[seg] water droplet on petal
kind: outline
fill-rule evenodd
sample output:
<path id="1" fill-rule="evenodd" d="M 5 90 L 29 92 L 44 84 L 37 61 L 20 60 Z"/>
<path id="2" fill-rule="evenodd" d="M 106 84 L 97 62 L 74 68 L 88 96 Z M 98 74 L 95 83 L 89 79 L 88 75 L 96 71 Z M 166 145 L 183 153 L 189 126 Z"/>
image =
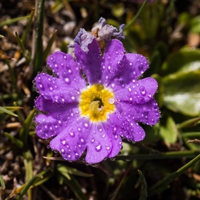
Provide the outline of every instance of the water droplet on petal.
<path id="1" fill-rule="evenodd" d="M 109 98 L 108 102 L 111 104 L 114 104 L 115 100 L 114 98 Z"/>
<path id="2" fill-rule="evenodd" d="M 76 135 L 72 132 L 71 132 L 68 134 L 72 137 L 74 137 Z"/>
<path id="3" fill-rule="evenodd" d="M 69 158 L 67 159 L 71 159 L 71 155 L 69 153 L 67 157 Z"/>
<path id="4" fill-rule="evenodd" d="M 107 145 L 106 150 L 108 150 L 109 152 L 110 148 L 109 145 L 108 147 Z"/>
<path id="5" fill-rule="evenodd" d="M 88 128 L 89 124 L 88 126 L 88 123 L 84 123 L 84 127 L 87 128 Z"/>
<path id="6" fill-rule="evenodd" d="M 80 138 L 81 143 L 85 143 L 85 140 L 82 138 Z"/>
<path id="7" fill-rule="evenodd" d="M 70 81 L 68 77 L 66 77 L 65 80 L 66 83 L 69 83 Z"/>
<path id="8" fill-rule="evenodd" d="M 97 152 L 101 151 L 102 147 L 100 144 L 99 145 L 95 147 L 95 149 Z"/>
<path id="9" fill-rule="evenodd" d="M 77 153 L 75 153 L 75 157 L 78 158 L 79 156 L 79 154 Z"/>
<path id="10" fill-rule="evenodd" d="M 63 153 L 66 151 L 62 148 L 61 151 Z"/>
<path id="11" fill-rule="evenodd" d="M 146 95 L 146 91 L 144 86 L 140 86 L 139 91 L 140 89 L 140 91 L 143 96 Z"/>
<path id="12" fill-rule="evenodd" d="M 91 143 L 95 143 L 93 142 L 95 141 L 93 137 L 91 140 Z"/>
<path id="13" fill-rule="evenodd" d="M 66 143 L 65 139 L 64 141 L 63 139 L 62 144 L 65 145 Z"/>

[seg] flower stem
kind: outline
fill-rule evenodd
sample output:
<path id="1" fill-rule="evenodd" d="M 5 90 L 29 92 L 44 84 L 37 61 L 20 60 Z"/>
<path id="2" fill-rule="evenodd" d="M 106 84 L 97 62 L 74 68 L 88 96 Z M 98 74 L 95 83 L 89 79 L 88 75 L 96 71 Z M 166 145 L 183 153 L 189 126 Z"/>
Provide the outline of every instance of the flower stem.
<path id="1" fill-rule="evenodd" d="M 149 192 L 149 196 L 153 195 L 157 193 L 161 193 L 161 192 L 169 187 L 169 185 L 168 184 L 176 178 L 182 174 L 189 168 L 195 164 L 196 162 L 200 160 L 200 154 L 186 164 L 180 168 L 175 172 L 167 176 L 156 184 L 151 188 L 150 188 Z"/>
<path id="2" fill-rule="evenodd" d="M 132 19 L 124 28 L 124 30 L 128 29 L 136 20 L 139 16 L 141 13 L 143 9 L 147 3 L 148 0 L 145 0 L 137 13 Z"/>
<path id="3" fill-rule="evenodd" d="M 172 159 L 185 157 L 188 158 L 192 158 L 200 153 L 199 151 L 175 151 L 171 152 L 162 153 L 146 154 L 138 154 L 127 156 L 118 156 L 117 155 L 116 160 L 124 160 L 124 161 L 137 159 L 138 160 L 146 160 L 163 159 Z"/>

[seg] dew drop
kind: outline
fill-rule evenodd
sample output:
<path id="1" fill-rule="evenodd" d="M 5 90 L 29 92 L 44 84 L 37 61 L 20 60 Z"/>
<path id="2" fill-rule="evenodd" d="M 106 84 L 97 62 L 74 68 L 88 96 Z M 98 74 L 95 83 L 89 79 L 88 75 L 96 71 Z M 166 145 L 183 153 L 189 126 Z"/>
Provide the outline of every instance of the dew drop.
<path id="1" fill-rule="evenodd" d="M 98 131 L 101 132 L 102 132 L 102 128 L 99 128 Z"/>
<path id="2" fill-rule="evenodd" d="M 115 100 L 114 98 L 109 98 L 108 102 L 110 103 L 108 104 L 114 104 Z"/>
<path id="3" fill-rule="evenodd" d="M 95 141 L 93 137 L 91 140 L 91 143 L 95 143 L 93 142 Z"/>
<path id="4" fill-rule="evenodd" d="M 72 137 L 74 137 L 76 135 L 72 132 L 71 132 L 68 134 Z"/>
<path id="5" fill-rule="evenodd" d="M 61 151 L 63 153 L 66 151 L 62 148 Z"/>
<path id="6" fill-rule="evenodd" d="M 43 86 L 42 83 L 41 85 L 40 83 L 39 86 L 42 90 Z"/>
<path id="7" fill-rule="evenodd" d="M 95 149 L 97 152 L 101 151 L 102 147 L 103 146 L 99 145 L 95 147 Z"/>
<path id="8" fill-rule="evenodd" d="M 66 77 L 65 80 L 66 83 L 69 83 L 70 82 L 69 78 Z"/>
<path id="9" fill-rule="evenodd" d="M 85 140 L 82 138 L 80 138 L 81 143 L 85 143 Z"/>
<path id="10" fill-rule="evenodd" d="M 79 154 L 77 153 L 75 153 L 75 157 L 78 158 L 79 156 Z"/>
<path id="11" fill-rule="evenodd" d="M 73 96 L 70 98 L 73 100 L 75 100 L 75 97 Z"/>
<path id="12" fill-rule="evenodd" d="M 89 124 L 88 126 L 88 123 L 84 123 L 84 127 L 87 128 L 88 128 Z"/>
<path id="13" fill-rule="evenodd" d="M 69 158 L 67 159 L 71 159 L 71 155 L 69 153 L 67 157 Z"/>
<path id="14" fill-rule="evenodd" d="M 66 143 L 65 139 L 64 141 L 63 139 L 62 144 L 65 145 Z"/>
<path id="15" fill-rule="evenodd" d="M 52 87 L 49 88 L 52 92 L 53 88 Z"/>
<path id="16" fill-rule="evenodd" d="M 108 147 L 107 145 L 106 150 L 108 150 L 109 152 L 110 148 L 109 145 Z"/>

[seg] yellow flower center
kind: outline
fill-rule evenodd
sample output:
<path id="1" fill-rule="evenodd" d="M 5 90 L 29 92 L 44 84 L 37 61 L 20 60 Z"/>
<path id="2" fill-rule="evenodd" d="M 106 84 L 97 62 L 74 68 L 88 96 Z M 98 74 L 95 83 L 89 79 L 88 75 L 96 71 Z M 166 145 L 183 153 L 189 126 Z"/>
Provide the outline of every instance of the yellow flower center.
<path id="1" fill-rule="evenodd" d="M 96 85 L 89 86 L 86 90 L 82 91 L 81 96 L 80 94 L 79 108 L 82 116 L 88 117 L 92 122 L 96 122 L 105 121 L 107 120 L 108 113 L 109 114 L 113 113 L 115 109 L 114 101 L 114 93 L 109 90 L 102 85 L 98 84 L 94 84 Z"/>

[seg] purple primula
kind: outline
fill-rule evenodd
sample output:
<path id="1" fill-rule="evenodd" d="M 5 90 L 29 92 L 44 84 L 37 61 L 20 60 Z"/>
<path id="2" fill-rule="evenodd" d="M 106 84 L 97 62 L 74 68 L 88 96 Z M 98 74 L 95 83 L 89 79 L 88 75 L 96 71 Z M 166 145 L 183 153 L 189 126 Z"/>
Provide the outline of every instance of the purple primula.
<path id="1" fill-rule="evenodd" d="M 50 143 L 51 150 L 59 151 L 63 158 L 69 161 L 79 160 L 82 155 L 85 151 L 85 161 L 91 164 L 100 162 L 106 158 L 111 158 L 117 156 L 122 147 L 122 138 L 126 139 L 133 142 L 138 142 L 144 139 L 145 133 L 139 123 L 144 123 L 148 125 L 153 125 L 158 122 L 160 115 L 157 103 L 153 98 L 158 86 L 156 81 L 151 77 L 139 79 L 149 65 L 147 60 L 143 55 L 132 53 L 125 53 L 123 45 L 119 40 L 115 39 L 108 40 L 103 55 L 98 42 L 95 37 L 89 45 L 87 54 L 77 43 L 75 46 L 75 60 L 71 55 L 60 52 L 56 52 L 49 56 L 47 63 L 55 75 L 53 76 L 43 73 L 38 74 L 35 80 L 35 85 L 40 95 L 35 102 L 36 108 L 42 112 L 36 116 L 37 125 L 36 130 L 37 135 L 44 139 L 53 138 Z"/>

